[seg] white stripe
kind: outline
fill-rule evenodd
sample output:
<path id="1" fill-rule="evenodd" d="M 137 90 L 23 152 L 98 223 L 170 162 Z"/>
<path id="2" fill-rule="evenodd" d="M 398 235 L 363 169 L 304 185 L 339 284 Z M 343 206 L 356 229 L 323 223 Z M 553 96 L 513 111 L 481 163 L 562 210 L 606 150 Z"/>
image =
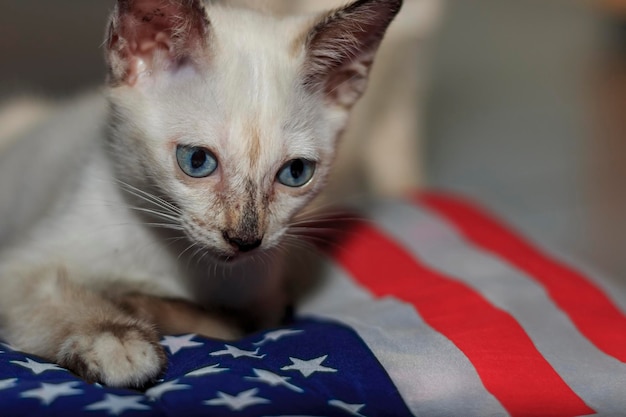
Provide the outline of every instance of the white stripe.
<path id="1" fill-rule="evenodd" d="M 324 275 L 327 279 L 319 291 L 301 306 L 299 314 L 335 320 L 353 328 L 365 342 L 386 370 L 413 414 L 417 416 L 439 417 L 460 416 L 468 417 L 509 416 L 501 404 L 485 389 L 472 364 L 449 340 L 431 328 L 425 323 L 412 306 L 390 298 L 377 300 L 367 291 L 358 285 L 339 267 L 329 264 Z"/>
<path id="2" fill-rule="evenodd" d="M 573 390 L 591 407 L 598 411 L 599 415 L 613 416 L 626 411 L 626 365 L 600 351 L 578 331 L 564 312 L 557 308 L 541 286 L 525 274 L 494 254 L 473 246 L 454 229 L 435 215 L 407 204 L 383 203 L 373 210 L 375 221 L 389 234 L 428 266 L 465 283 L 478 291 L 494 305 L 512 314 L 533 341 L 540 352 Z"/>

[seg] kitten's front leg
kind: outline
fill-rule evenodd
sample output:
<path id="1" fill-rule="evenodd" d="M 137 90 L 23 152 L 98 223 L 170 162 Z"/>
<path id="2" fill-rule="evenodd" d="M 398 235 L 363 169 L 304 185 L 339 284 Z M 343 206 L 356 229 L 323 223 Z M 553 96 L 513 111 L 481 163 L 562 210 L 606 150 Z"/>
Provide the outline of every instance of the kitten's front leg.
<path id="1" fill-rule="evenodd" d="M 235 340 L 245 336 L 241 326 L 234 317 L 214 311 L 208 311 L 188 302 L 181 300 L 160 298 L 141 294 L 131 294 L 122 296 L 118 296 L 111 298 L 126 311 L 130 312 L 134 316 L 139 317 L 156 325 L 161 334 L 175 334 L 192 333 L 208 337 L 225 340 Z"/>
<path id="2" fill-rule="evenodd" d="M 2 336 L 11 344 L 24 351 L 52 360 L 90 382 L 98 382 L 115 387 L 140 387 L 153 380 L 161 373 L 166 364 L 166 357 L 155 328 L 147 322 L 132 316 L 101 296 L 72 282 L 63 269 L 49 267 L 35 271 L 26 269 L 3 273 L 1 279 L 5 287 L 0 298 L 0 315 L 2 319 Z"/>
<path id="3" fill-rule="evenodd" d="M 246 333 L 274 327 L 283 323 L 287 315 L 287 297 L 282 287 L 278 288 L 277 280 L 270 281 L 271 285 L 265 285 L 265 291 L 259 291 L 261 295 L 253 298 L 247 302 L 245 307 L 238 307 L 208 310 L 185 300 L 162 298 L 138 293 L 124 294 L 111 294 L 110 299 L 132 315 L 155 324 L 161 334 L 175 334 L 192 333 L 212 338 L 224 340 L 236 340 L 242 338 Z"/>

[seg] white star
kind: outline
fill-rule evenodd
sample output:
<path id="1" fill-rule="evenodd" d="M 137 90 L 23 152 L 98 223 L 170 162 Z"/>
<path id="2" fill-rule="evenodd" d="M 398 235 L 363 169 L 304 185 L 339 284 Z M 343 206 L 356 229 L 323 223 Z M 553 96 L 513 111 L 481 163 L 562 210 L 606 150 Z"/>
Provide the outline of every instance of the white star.
<path id="1" fill-rule="evenodd" d="M 269 342 L 275 342 L 285 337 L 303 333 L 303 330 L 278 330 L 273 332 L 265 334 L 262 340 L 253 344 L 256 346 L 261 346 Z"/>
<path id="2" fill-rule="evenodd" d="M 360 412 L 365 406 L 365 404 L 350 404 L 337 400 L 329 400 L 329 405 L 339 408 L 351 414 L 356 417 L 364 417 Z"/>
<path id="3" fill-rule="evenodd" d="M 220 364 L 216 364 L 211 366 L 199 369 L 195 371 L 193 371 L 185 375 L 187 377 L 200 377 L 208 375 L 218 374 L 224 372 L 229 371 L 229 368 L 219 368 Z"/>
<path id="4" fill-rule="evenodd" d="M 247 377 L 244 379 L 265 383 L 273 387 L 279 386 L 283 386 L 289 389 L 298 393 L 304 393 L 304 390 L 288 382 L 292 378 L 288 377 L 282 377 L 271 372 L 263 370 L 255 369 L 254 370 L 256 377 Z"/>
<path id="5" fill-rule="evenodd" d="M 0 381 L 0 390 L 3 390 L 12 388 L 16 386 L 17 384 L 15 383 L 19 380 L 16 378 L 11 378 L 13 379 L 1 380 Z"/>
<path id="6" fill-rule="evenodd" d="M 58 398 L 64 396 L 72 396 L 82 394 L 84 391 L 73 387 L 80 384 L 80 382 L 73 381 L 59 384 L 52 384 L 42 383 L 40 388 L 26 391 L 21 394 L 21 398 L 35 398 L 40 400 L 43 404 L 47 406 L 53 403 Z"/>
<path id="7" fill-rule="evenodd" d="M 203 402 L 207 405 L 218 406 L 225 406 L 229 408 L 233 411 L 241 411 L 253 405 L 270 403 L 270 401 L 264 398 L 256 397 L 258 393 L 259 389 L 254 389 L 240 393 L 236 397 L 222 392 L 218 392 L 218 398 Z"/>
<path id="8" fill-rule="evenodd" d="M 186 335 L 177 337 L 171 336 L 165 336 L 161 344 L 166 347 L 170 350 L 171 354 L 176 354 L 181 350 L 185 348 L 190 348 L 203 346 L 205 344 L 197 342 L 190 340 L 197 336 L 195 335 Z"/>
<path id="9" fill-rule="evenodd" d="M 169 392 L 189 389 L 191 386 L 190 385 L 178 384 L 179 380 L 175 380 L 173 381 L 167 382 L 156 386 L 147 390 L 145 394 L 148 397 L 153 400 L 159 400 L 165 394 Z"/>
<path id="10" fill-rule="evenodd" d="M 320 372 L 333 373 L 338 371 L 335 369 L 320 365 L 327 359 L 328 355 L 322 357 L 306 361 L 295 358 L 290 358 L 292 365 L 286 366 L 280 369 L 284 371 L 293 370 L 301 372 L 304 377 L 307 378 L 316 372 Z"/>
<path id="11" fill-rule="evenodd" d="M 95 403 L 85 408 L 85 410 L 91 411 L 100 410 L 106 410 L 112 415 L 119 415 L 128 410 L 149 410 L 150 407 L 139 402 L 145 397 L 141 396 L 119 396 L 111 394 L 105 394 L 105 400 Z"/>
<path id="12" fill-rule="evenodd" d="M 247 357 L 258 359 L 262 359 L 267 355 L 258 355 L 259 351 L 258 347 L 255 351 L 246 351 L 229 345 L 225 345 L 227 349 L 220 351 L 214 352 L 209 355 L 213 356 L 217 356 L 232 355 L 234 358 Z"/>
<path id="13" fill-rule="evenodd" d="M 12 363 L 31 370 L 34 374 L 39 375 L 45 372 L 50 371 L 68 371 L 56 365 L 48 363 L 42 363 L 36 362 L 27 357 L 26 362 L 18 361 L 10 361 Z"/>

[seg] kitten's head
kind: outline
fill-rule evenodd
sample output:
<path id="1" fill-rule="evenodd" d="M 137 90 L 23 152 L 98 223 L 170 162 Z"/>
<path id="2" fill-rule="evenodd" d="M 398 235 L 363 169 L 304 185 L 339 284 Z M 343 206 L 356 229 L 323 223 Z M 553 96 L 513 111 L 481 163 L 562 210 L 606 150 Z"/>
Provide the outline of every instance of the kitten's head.
<path id="1" fill-rule="evenodd" d="M 206 4 L 200 0 L 118 0 L 110 22 L 106 47 L 109 66 L 110 98 L 114 121 L 111 142 L 120 180 L 168 200 L 168 218 L 173 216 L 190 239 L 218 257 L 235 259 L 240 253 L 258 249 L 268 249 L 277 245 L 293 218 L 323 187 L 333 162 L 339 134 L 345 126 L 350 109 L 364 92 L 373 58 L 387 28 L 400 8 L 402 0 L 360 0 L 343 8 L 317 16 L 280 19 L 250 11 Z"/>

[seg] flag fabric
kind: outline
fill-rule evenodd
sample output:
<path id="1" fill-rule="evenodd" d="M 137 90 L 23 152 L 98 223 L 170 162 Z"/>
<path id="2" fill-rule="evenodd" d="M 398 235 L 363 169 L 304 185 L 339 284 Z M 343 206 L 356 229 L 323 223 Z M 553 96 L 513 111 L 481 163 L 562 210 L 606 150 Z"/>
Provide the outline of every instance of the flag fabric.
<path id="1" fill-rule="evenodd" d="M 65 369 L 0 344 L 0 415 L 15 416 L 350 416 L 501 416 L 524 417 L 626 416 L 626 283 L 619 285 L 586 266 L 520 236 L 482 210 L 460 198 L 439 194 L 422 194 L 405 201 L 383 201 L 372 205 L 365 214 L 368 220 L 356 223 L 335 251 L 329 252 L 324 266 L 325 282 L 299 306 L 295 321 L 288 326 L 255 334 L 230 344 L 192 335 L 165 336 L 162 341 L 170 363 L 161 380 L 144 392 L 115 389 L 83 382 Z"/>

